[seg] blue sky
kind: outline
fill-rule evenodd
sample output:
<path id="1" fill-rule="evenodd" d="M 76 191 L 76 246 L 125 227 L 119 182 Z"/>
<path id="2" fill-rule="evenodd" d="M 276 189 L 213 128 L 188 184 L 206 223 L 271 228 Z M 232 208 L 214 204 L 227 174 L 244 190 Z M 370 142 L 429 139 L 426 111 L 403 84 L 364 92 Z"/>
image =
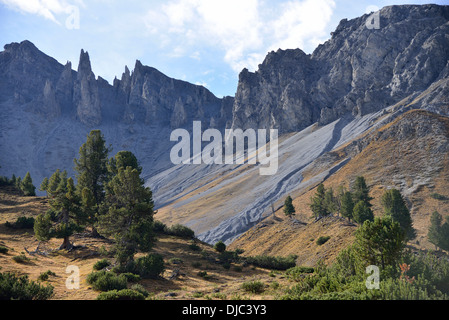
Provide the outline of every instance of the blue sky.
<path id="1" fill-rule="evenodd" d="M 276 1 L 260 0 L 149 0 L 145 1 L 83 0 L 0 0 L 0 44 L 30 40 L 42 51 L 64 64 L 71 60 L 73 69 L 77 68 L 81 48 L 88 51 L 94 73 L 112 83 L 115 76 L 120 78 L 126 64 L 132 72 L 137 58 L 145 65 L 154 67 L 169 76 L 205 86 L 217 96 L 235 95 L 239 72 L 245 67 L 254 72 L 270 50 L 300 48 L 310 54 L 319 43 L 326 41 L 341 19 L 357 17 L 366 13 L 368 8 L 381 8 L 387 5 L 411 3 L 404 1 L 295 0 Z M 448 0 L 431 2 L 449 5 Z M 424 4 L 430 1 L 416 1 L 412 4 Z"/>

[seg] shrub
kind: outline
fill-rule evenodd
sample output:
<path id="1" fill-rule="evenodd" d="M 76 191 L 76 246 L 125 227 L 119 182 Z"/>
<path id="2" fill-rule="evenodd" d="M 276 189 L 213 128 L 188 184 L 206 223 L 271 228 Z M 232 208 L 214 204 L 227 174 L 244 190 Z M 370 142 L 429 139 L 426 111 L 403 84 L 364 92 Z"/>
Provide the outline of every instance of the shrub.
<path id="1" fill-rule="evenodd" d="M 214 249 L 218 252 L 222 253 L 223 252 L 226 250 L 226 244 L 222 241 L 221 240 L 219 241 L 214 245 Z"/>
<path id="2" fill-rule="evenodd" d="M 100 293 L 97 297 L 96 299 L 99 300 L 145 300 L 145 296 L 142 293 L 135 290 L 129 289 L 123 289 L 119 290 L 112 290 L 105 292 Z"/>
<path id="3" fill-rule="evenodd" d="M 160 221 L 156 220 L 153 224 L 153 228 L 154 232 L 159 233 L 166 233 L 167 231 L 167 226 L 165 224 Z"/>
<path id="4" fill-rule="evenodd" d="M 134 267 L 135 273 L 139 274 L 142 278 L 156 278 L 160 276 L 165 270 L 163 258 L 160 254 L 151 253 L 146 256 L 138 258 L 134 262 Z"/>
<path id="5" fill-rule="evenodd" d="M 23 216 L 18 218 L 17 219 L 14 223 L 6 222 L 5 225 L 6 227 L 16 229 L 33 229 L 35 220 L 33 217 L 27 217 Z"/>
<path id="6" fill-rule="evenodd" d="M 149 296 L 149 292 L 140 284 L 135 284 L 131 286 L 131 289 L 138 292 L 142 294 L 145 298 Z"/>
<path id="7" fill-rule="evenodd" d="M 183 238 L 189 239 L 194 238 L 195 234 L 193 230 L 183 225 L 179 224 L 175 224 L 167 229 L 167 234 Z"/>
<path id="8" fill-rule="evenodd" d="M 7 253 L 9 250 L 7 247 L 1 246 L 0 247 L 0 253 L 3 254 L 7 254 Z"/>
<path id="9" fill-rule="evenodd" d="M 30 261 L 30 259 L 23 254 L 15 256 L 12 258 L 15 262 L 20 263 L 29 263 Z"/>
<path id="10" fill-rule="evenodd" d="M 250 264 L 260 267 L 268 269 L 281 270 L 286 270 L 295 266 L 296 266 L 296 261 L 297 255 L 289 255 L 288 257 L 272 256 L 261 255 L 259 256 L 246 257 L 246 261 Z"/>
<path id="11" fill-rule="evenodd" d="M 128 282 L 136 283 L 137 282 L 141 280 L 141 279 L 140 275 L 139 275 L 132 273 L 129 272 L 121 274 L 124 275 L 126 278 Z"/>
<path id="12" fill-rule="evenodd" d="M 99 271 L 91 273 L 87 276 L 87 283 L 92 285 L 93 289 L 98 291 L 102 291 L 119 290 L 126 289 L 127 285 L 127 280 L 126 276 L 122 274 L 118 275 L 112 272 L 104 271 Z"/>
<path id="13" fill-rule="evenodd" d="M 49 276 L 56 276 L 56 274 L 50 270 L 46 270 L 48 271 L 42 273 L 38 276 L 38 280 L 45 281 L 49 279 Z"/>
<path id="14" fill-rule="evenodd" d="M 435 199 L 438 200 L 443 200 L 441 201 L 448 200 L 449 200 L 449 198 L 443 195 L 436 193 L 431 193 L 430 196 Z"/>
<path id="15" fill-rule="evenodd" d="M 29 280 L 27 275 L 21 276 L 17 276 L 13 274 L 9 273 L 0 273 L 0 300 L 45 300 L 50 298 L 53 294 L 53 290 L 54 288 L 50 285 L 46 286 L 42 286 L 34 282 Z"/>
<path id="16" fill-rule="evenodd" d="M 189 248 L 193 251 L 200 251 L 201 249 L 197 244 L 193 243 L 191 243 L 190 245 L 189 243 Z"/>
<path id="17" fill-rule="evenodd" d="M 330 236 L 321 236 L 317 239 L 316 244 L 318 245 L 322 245 L 327 242 L 330 238 Z"/>
<path id="18" fill-rule="evenodd" d="M 93 267 L 93 270 L 97 270 L 98 271 L 103 269 L 111 265 L 110 261 L 106 259 L 103 259 L 96 262 Z"/>
<path id="19" fill-rule="evenodd" d="M 249 282 L 245 282 L 242 284 L 242 288 L 244 291 L 256 294 L 259 294 L 265 291 L 264 290 L 265 285 L 260 281 L 247 281 Z"/>

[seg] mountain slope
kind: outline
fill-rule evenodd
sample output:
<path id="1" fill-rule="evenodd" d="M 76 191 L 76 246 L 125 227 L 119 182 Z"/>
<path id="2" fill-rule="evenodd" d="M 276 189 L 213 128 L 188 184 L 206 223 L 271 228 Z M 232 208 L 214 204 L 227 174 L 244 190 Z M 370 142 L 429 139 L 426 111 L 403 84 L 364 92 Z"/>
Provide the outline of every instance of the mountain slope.
<path id="1" fill-rule="evenodd" d="M 440 194 L 447 197 L 449 188 L 449 118 L 421 110 L 412 110 L 389 123 L 359 139 L 343 146 L 316 160 L 305 175 L 309 177 L 314 177 L 333 163 L 348 157 L 352 158 L 340 170 L 323 181 L 325 187 L 336 189 L 340 184 L 349 188 L 357 176 L 363 175 L 371 188 L 371 196 L 374 197 L 373 208 L 375 215 L 382 215 L 380 199 L 385 190 L 393 187 L 399 189 L 405 198 L 410 210 L 414 226 L 417 230 L 417 238 L 410 243 L 421 248 L 434 248 L 427 240 L 427 235 L 431 213 L 436 210 L 444 216 L 449 216 L 449 201 L 433 199 L 431 194 Z M 352 233 L 355 229 L 355 225 L 347 224 L 345 219 L 334 217 L 315 222 L 310 208 L 310 197 L 316 192 L 316 184 L 309 188 L 299 189 L 292 195 L 297 214 L 295 222 L 283 216 L 282 210 L 277 211 L 275 215 L 261 222 L 234 241 L 229 248 L 242 248 L 249 255 L 259 252 L 282 255 L 297 254 L 299 262 L 313 265 L 320 258 L 330 262 L 338 251 L 352 242 Z M 330 240 L 323 246 L 316 245 L 311 239 L 316 239 L 320 236 L 331 236 Z"/>

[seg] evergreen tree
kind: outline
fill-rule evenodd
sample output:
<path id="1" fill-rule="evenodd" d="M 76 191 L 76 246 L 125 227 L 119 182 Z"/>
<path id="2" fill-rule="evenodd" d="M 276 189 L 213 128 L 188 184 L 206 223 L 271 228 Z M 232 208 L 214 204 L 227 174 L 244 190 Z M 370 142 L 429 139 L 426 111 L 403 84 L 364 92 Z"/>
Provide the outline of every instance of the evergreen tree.
<path id="1" fill-rule="evenodd" d="M 370 202 L 373 198 L 369 196 L 369 189 L 363 176 L 360 176 L 356 178 L 356 180 L 354 184 L 353 193 L 354 199 L 354 203 L 359 203 L 357 202 L 362 201 L 371 209 L 372 205 Z"/>
<path id="2" fill-rule="evenodd" d="M 440 241 L 440 248 L 444 250 L 449 251 L 449 216 L 446 216 L 446 220 L 444 224 L 443 224 L 441 228 Z"/>
<path id="3" fill-rule="evenodd" d="M 354 205 L 352 192 L 346 191 L 343 195 L 341 199 L 341 215 L 347 218 L 350 222 L 353 217 Z"/>
<path id="4" fill-rule="evenodd" d="M 362 224 L 366 221 L 373 221 L 374 219 L 374 215 L 371 209 L 365 202 L 360 200 L 354 207 L 353 212 L 353 220 L 358 223 Z"/>
<path id="5" fill-rule="evenodd" d="M 49 179 L 46 177 L 45 177 L 42 182 L 39 188 L 39 191 L 45 191 L 47 192 L 47 196 L 48 196 L 48 192 L 47 190 L 49 186 Z"/>
<path id="6" fill-rule="evenodd" d="M 140 178 L 138 170 L 128 167 L 125 169 L 121 168 L 108 185 L 105 201 L 109 211 L 99 217 L 98 226 L 100 233 L 109 236 L 113 236 L 115 240 L 116 256 L 118 262 L 121 267 L 126 267 L 133 259 L 134 254 L 139 250 L 145 251 L 149 251 L 154 243 L 153 222 L 153 206 L 152 193 L 150 189 L 144 186 L 144 181 Z"/>
<path id="7" fill-rule="evenodd" d="M 70 237 L 76 232 L 81 231 L 86 218 L 80 206 L 80 200 L 75 191 L 75 186 L 72 178 L 69 178 L 65 187 L 60 183 L 54 194 L 50 202 L 51 209 L 45 214 L 38 216 L 37 221 L 34 228 L 35 234 L 39 241 L 47 241 L 52 238 L 60 238 L 64 240 L 59 249 L 71 249 Z M 51 212 L 55 212 L 56 215 L 53 220 Z"/>
<path id="8" fill-rule="evenodd" d="M 109 178 L 108 167 L 108 155 L 111 149 L 106 147 L 104 137 L 100 130 L 92 130 L 87 137 L 87 141 L 80 147 L 78 159 L 74 159 L 76 176 L 78 183 L 78 189 L 80 193 L 84 188 L 88 188 L 92 193 L 96 204 L 94 216 L 90 217 L 90 221 L 96 221 L 99 213 L 100 205 L 104 199 L 105 186 Z M 95 227 L 92 224 L 92 233 L 94 236 L 98 235 Z M 89 208 L 82 208 L 88 213 Z"/>
<path id="9" fill-rule="evenodd" d="M 324 204 L 329 215 L 330 214 L 335 213 L 337 210 L 337 206 L 336 201 L 333 190 L 334 189 L 330 188 L 326 190 L 324 197 Z"/>
<path id="10" fill-rule="evenodd" d="M 32 182 L 32 180 L 29 172 L 27 172 L 23 180 L 20 185 L 20 188 L 25 196 L 35 196 L 35 189 L 36 189 Z"/>
<path id="11" fill-rule="evenodd" d="M 384 214 L 391 217 L 393 220 L 398 222 L 403 229 L 406 235 L 408 240 L 414 239 L 416 236 L 416 231 L 413 227 L 413 223 L 410 214 L 410 212 L 407 207 L 405 201 L 398 189 L 391 189 L 385 191 L 381 199 L 382 204 L 384 209 Z"/>
<path id="12" fill-rule="evenodd" d="M 323 184 L 320 184 L 317 188 L 316 194 L 311 198 L 311 202 L 310 207 L 313 213 L 316 218 L 320 218 L 328 215 L 329 213 L 326 206 L 325 199 L 325 192 L 326 192 L 325 188 Z"/>
<path id="13" fill-rule="evenodd" d="M 366 220 L 356 231 L 355 236 L 356 238 L 354 246 L 357 253 L 366 263 L 368 265 L 377 265 L 383 268 L 388 265 L 391 266 L 397 266 L 397 263 L 405 246 L 405 234 L 399 224 L 387 216 L 381 219 L 377 217 L 372 221 Z"/>
<path id="14" fill-rule="evenodd" d="M 108 169 L 109 171 L 112 175 L 113 176 L 117 174 L 120 168 L 127 169 L 125 168 L 130 167 L 137 170 L 139 174 L 139 176 L 142 172 L 142 168 L 139 164 L 137 159 L 133 153 L 129 151 L 119 151 L 116 155 L 109 160 L 108 165 Z"/>
<path id="15" fill-rule="evenodd" d="M 284 204 L 284 208 L 283 210 L 285 215 L 289 217 L 293 217 L 291 216 L 295 214 L 295 212 L 296 212 L 294 207 L 292 203 L 292 199 L 291 196 L 288 196 L 285 200 Z"/>
<path id="16" fill-rule="evenodd" d="M 430 220 L 430 224 L 427 235 L 428 239 L 431 243 L 435 245 L 435 248 L 439 247 L 440 243 L 441 232 L 442 216 L 436 211 L 434 211 L 431 216 Z"/>
<path id="17" fill-rule="evenodd" d="M 48 195 L 51 197 L 53 197 L 56 193 L 56 191 L 61 181 L 61 173 L 59 169 L 57 169 L 50 177 L 49 181 L 48 182 L 48 186 L 46 190 Z"/>

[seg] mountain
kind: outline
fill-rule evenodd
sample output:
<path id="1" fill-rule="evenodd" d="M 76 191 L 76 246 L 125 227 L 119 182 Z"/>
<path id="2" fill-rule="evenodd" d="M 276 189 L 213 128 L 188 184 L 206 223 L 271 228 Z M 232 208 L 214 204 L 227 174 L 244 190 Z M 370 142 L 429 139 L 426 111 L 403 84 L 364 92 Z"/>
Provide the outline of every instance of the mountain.
<path id="1" fill-rule="evenodd" d="M 447 79 L 449 75 L 449 7 L 433 5 L 386 6 L 379 12 L 380 22 L 380 29 L 368 29 L 366 24 L 369 19 L 369 14 L 351 20 L 343 19 L 333 33 L 331 39 L 316 48 L 309 56 L 299 49 L 274 51 L 268 54 L 256 72 L 252 73 L 246 69 L 241 72 L 234 104 L 232 126 L 236 128 L 277 128 L 282 132 L 297 132 L 315 123 L 328 124 L 348 113 L 359 116 L 378 111 L 405 98 L 423 91 L 434 83 L 444 79 L 446 84 L 445 94 L 447 98 Z M 439 104 L 429 101 L 425 107 L 432 108 Z M 449 110 L 436 108 L 443 114 L 449 115 Z"/>
<path id="2" fill-rule="evenodd" d="M 206 88 L 183 81 L 170 78 L 153 68 L 142 65 L 140 61 L 136 61 L 135 68 L 131 73 L 126 66 L 121 79 L 115 79 L 112 85 L 93 73 L 88 52 L 81 50 L 77 71 L 72 70 L 71 61 L 63 65 L 40 51 L 29 41 L 4 45 L 4 51 L 0 52 L 0 114 L 2 125 L 0 129 L 0 161 L 2 174 L 9 176 L 13 173 L 23 176 L 29 170 L 36 184 L 40 182 L 44 176 L 48 176 L 58 168 L 65 169 L 72 175 L 73 160 L 78 154 L 78 150 L 91 129 L 101 129 L 107 140 L 116 152 L 126 148 L 135 153 L 141 162 L 144 177 L 170 167 L 169 151 L 171 147 L 170 133 L 173 128 L 188 128 L 192 126 L 192 121 L 197 120 L 211 127 L 224 129 L 232 111 L 233 97 L 218 99 Z"/>
<path id="3" fill-rule="evenodd" d="M 71 63 L 63 65 L 41 52 L 30 41 L 8 44 L 0 55 L 0 166 L 0 174 L 10 176 L 14 173 L 22 176 L 29 170 L 36 184 L 57 168 L 68 169 L 72 176 L 73 160 L 90 129 L 101 129 L 115 152 L 126 149 L 135 153 L 142 167 L 146 185 L 152 188 L 158 213 L 156 218 L 168 224 L 181 223 L 191 227 L 202 241 L 213 243 L 222 240 L 229 244 L 234 242 L 251 247 L 244 239 L 251 232 L 273 218 L 288 194 L 292 195 L 301 215 L 299 222 L 308 224 L 310 216 L 306 203 L 310 194 L 319 183 L 335 185 L 339 182 L 351 183 L 356 175 L 365 175 L 374 191 L 394 186 L 399 188 L 416 214 L 413 218 L 423 237 L 427 212 L 423 204 L 430 191 L 445 194 L 442 182 L 447 165 L 447 130 L 446 121 L 449 111 L 449 6 L 427 5 L 386 6 L 379 11 L 380 29 L 366 27 L 369 15 L 349 20 L 343 19 L 329 39 L 309 55 L 299 49 L 281 50 L 269 53 L 254 73 L 244 69 L 240 74 L 235 97 L 218 98 L 203 87 L 167 77 L 152 67 L 144 66 L 137 60 L 132 72 L 126 67 L 121 79 L 115 79 L 112 85 L 100 77 L 95 78 L 88 53 L 82 50 L 77 71 L 72 70 Z M 202 128 L 217 128 L 224 134 L 226 129 L 264 129 L 275 128 L 279 130 L 277 172 L 270 176 L 261 176 L 259 170 L 264 165 L 247 163 L 229 165 L 209 164 L 173 165 L 169 159 L 171 147 L 170 134 L 174 128 L 184 128 L 192 132 L 192 123 L 195 119 L 202 122 Z M 314 230 L 314 225 L 300 226 L 299 230 Z M 252 159 L 256 154 L 249 153 L 242 158 Z M 438 203 L 445 215 L 446 203 Z M 256 243 L 262 243 L 265 238 L 260 236 Z"/>
<path id="4" fill-rule="evenodd" d="M 449 32 L 449 6 L 426 5 L 420 6 L 387 6 L 380 11 L 380 29 L 366 28 L 367 15 L 350 20 L 342 20 L 330 39 L 308 56 L 299 49 L 270 52 L 254 74 L 245 69 L 240 74 L 232 115 L 232 128 L 278 128 L 281 134 L 279 141 L 279 170 L 272 176 L 259 176 L 259 165 L 209 166 L 177 166 L 149 179 L 147 184 L 154 189 L 160 219 L 187 224 L 197 232 L 202 240 L 211 243 L 221 240 L 231 243 L 248 230 L 274 213 L 282 204 L 287 194 L 300 195 L 348 167 L 353 157 L 362 152 L 368 143 L 363 137 L 394 121 L 408 111 L 414 109 L 424 109 L 443 117 L 449 115 Z M 400 185 L 391 180 L 384 182 L 383 186 L 397 186 L 408 195 L 411 187 L 418 188 L 420 182 L 432 185 L 437 173 L 430 170 L 425 179 L 419 174 L 419 168 L 412 166 L 415 170 L 404 171 L 401 179 L 408 181 Z M 338 158 L 334 158 L 335 151 L 348 144 L 353 147 L 352 152 Z M 431 148 L 418 150 L 429 159 L 439 159 Z M 356 166 L 353 175 L 369 173 Z M 404 156 L 398 152 L 393 162 Z M 397 139 L 406 139 L 408 135 L 403 133 Z M 380 174 L 390 177 L 386 171 L 379 170 Z M 431 136 L 427 138 L 437 140 L 439 136 Z M 304 214 L 311 212 L 304 206 Z M 430 123 L 437 120 L 425 119 Z M 406 168 L 409 163 L 401 163 Z M 371 181 L 372 186 L 379 181 Z"/>

